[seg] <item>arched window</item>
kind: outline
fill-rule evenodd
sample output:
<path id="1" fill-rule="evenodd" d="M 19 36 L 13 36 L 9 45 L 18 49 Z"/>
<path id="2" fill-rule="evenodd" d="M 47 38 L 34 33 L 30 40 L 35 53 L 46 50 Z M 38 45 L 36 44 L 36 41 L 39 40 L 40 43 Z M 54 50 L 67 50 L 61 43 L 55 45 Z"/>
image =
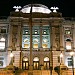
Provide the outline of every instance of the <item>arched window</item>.
<path id="1" fill-rule="evenodd" d="M 23 30 L 22 33 L 22 48 L 24 48 L 28 49 L 30 46 L 30 33 L 29 28 L 26 24 L 26 26 L 24 26 L 22 30 Z"/>
<path id="2" fill-rule="evenodd" d="M 38 48 L 38 39 L 34 39 L 33 42 L 33 48 Z"/>
<path id="3" fill-rule="evenodd" d="M 45 57 L 44 60 L 44 68 L 45 70 L 49 69 L 50 65 L 50 62 L 48 57 Z"/>
<path id="4" fill-rule="evenodd" d="M 72 48 L 71 41 L 70 37 L 69 39 L 68 37 L 66 40 L 66 49 L 69 50 Z"/>
<path id="5" fill-rule="evenodd" d="M 33 59 L 33 69 L 37 70 L 38 68 L 39 70 L 39 59 L 40 58 L 36 57 Z"/>
<path id="6" fill-rule="evenodd" d="M 22 69 L 28 70 L 29 68 L 29 61 L 27 57 L 24 57 L 22 63 Z"/>
<path id="7" fill-rule="evenodd" d="M 43 26 L 42 29 L 42 48 L 50 48 L 50 31 L 49 26 Z"/>

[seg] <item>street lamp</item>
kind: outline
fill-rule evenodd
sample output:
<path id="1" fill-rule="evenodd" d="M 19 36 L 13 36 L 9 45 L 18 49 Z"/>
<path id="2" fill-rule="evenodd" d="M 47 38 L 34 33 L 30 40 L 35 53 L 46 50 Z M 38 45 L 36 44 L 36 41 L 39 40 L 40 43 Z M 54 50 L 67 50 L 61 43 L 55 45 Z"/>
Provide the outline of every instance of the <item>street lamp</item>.
<path id="1" fill-rule="evenodd" d="M 72 52 L 74 51 L 70 52 L 72 63 L 72 69 L 73 75 L 74 75 L 74 63 L 73 56 L 74 52 Z"/>
<path id="2" fill-rule="evenodd" d="M 60 64 L 61 66 L 62 62 L 63 55 L 61 51 L 60 58 Z"/>
<path id="3" fill-rule="evenodd" d="M 11 58 L 10 65 L 13 65 L 13 54 L 11 50 L 10 56 Z"/>

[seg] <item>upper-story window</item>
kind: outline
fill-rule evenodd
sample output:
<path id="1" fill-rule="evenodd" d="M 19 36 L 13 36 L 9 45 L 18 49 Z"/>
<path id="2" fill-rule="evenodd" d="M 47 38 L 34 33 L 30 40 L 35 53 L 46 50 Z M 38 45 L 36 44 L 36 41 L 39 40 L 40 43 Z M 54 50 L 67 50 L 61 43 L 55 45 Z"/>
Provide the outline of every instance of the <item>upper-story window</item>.
<path id="1" fill-rule="evenodd" d="M 39 33 L 39 26 L 33 26 L 32 29 L 32 34 L 34 35 L 38 35 Z"/>
<path id="2" fill-rule="evenodd" d="M 72 48 L 71 43 L 71 39 L 66 39 L 66 49 L 68 50 Z"/>
<path id="3" fill-rule="evenodd" d="M 49 26 L 42 26 L 41 29 L 39 25 L 36 26 L 33 26 L 32 29 L 32 47 L 35 48 L 34 50 L 41 47 L 44 48 L 50 48 L 50 36 L 49 29 L 50 31 Z M 30 48 L 30 36 L 31 30 L 30 32 L 29 26 L 24 26 L 23 29 L 22 42 L 22 48 Z"/>
<path id="4" fill-rule="evenodd" d="M 0 33 L 7 33 L 7 29 L 5 28 L 0 28 Z"/>
<path id="5" fill-rule="evenodd" d="M 6 29 L 1 29 L 1 33 L 6 33 Z"/>
<path id="6" fill-rule="evenodd" d="M 30 27 L 25 26 L 24 28 L 23 26 L 23 30 L 22 43 L 22 48 L 29 48 L 30 46 L 30 37 L 29 33 L 30 35 L 29 28 Z"/>
<path id="7" fill-rule="evenodd" d="M 25 30 L 24 29 L 23 34 L 29 34 L 29 30 Z"/>
<path id="8" fill-rule="evenodd" d="M 27 26 L 23 27 L 23 35 L 29 35 L 30 34 L 29 29 L 29 28 L 30 27 Z"/>
<path id="9" fill-rule="evenodd" d="M 5 38 L 1 37 L 3 38 L 0 38 L 0 50 L 4 50 L 5 48 Z"/>
<path id="10" fill-rule="evenodd" d="M 42 34 L 48 34 L 48 31 L 45 29 L 43 29 L 42 32 Z"/>
<path id="11" fill-rule="evenodd" d="M 34 33 L 37 34 L 38 34 L 38 30 L 35 30 Z"/>
<path id="12" fill-rule="evenodd" d="M 65 34 L 71 34 L 71 27 L 65 27 Z"/>
<path id="13" fill-rule="evenodd" d="M 27 38 L 23 36 L 23 42 L 22 47 L 25 48 L 29 48 L 30 47 L 30 43 L 28 42 L 30 42 L 28 38 L 27 36 Z"/>
<path id="14" fill-rule="evenodd" d="M 25 34 L 28 34 L 29 33 L 28 30 L 25 30 Z"/>
<path id="15" fill-rule="evenodd" d="M 65 30 L 65 34 L 71 34 L 71 31 L 69 30 Z"/>
<path id="16" fill-rule="evenodd" d="M 49 30 L 50 32 L 49 26 L 43 26 L 42 29 L 42 48 L 50 48 L 50 33 Z"/>
<path id="17" fill-rule="evenodd" d="M 33 39 L 33 48 L 38 48 L 38 44 L 39 42 L 38 38 L 34 38 L 36 39 Z"/>
<path id="18" fill-rule="evenodd" d="M 47 30 L 43 30 L 43 34 L 47 34 Z"/>

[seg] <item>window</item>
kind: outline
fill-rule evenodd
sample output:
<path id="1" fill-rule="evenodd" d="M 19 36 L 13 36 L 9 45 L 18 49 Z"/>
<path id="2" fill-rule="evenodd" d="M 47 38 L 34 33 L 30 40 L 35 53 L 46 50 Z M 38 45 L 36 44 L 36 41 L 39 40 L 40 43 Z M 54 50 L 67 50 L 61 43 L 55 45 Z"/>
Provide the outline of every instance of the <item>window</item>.
<path id="1" fill-rule="evenodd" d="M 71 41 L 72 40 L 68 39 L 66 41 L 66 47 L 67 51 L 69 49 L 71 49 Z"/>
<path id="2" fill-rule="evenodd" d="M 6 33 L 6 29 L 2 28 L 4 29 L 1 29 L 1 33 Z"/>
<path id="3" fill-rule="evenodd" d="M 49 35 L 45 36 L 42 36 L 42 48 L 50 48 L 50 40 Z"/>
<path id="4" fill-rule="evenodd" d="M 0 57 L 0 67 L 3 67 L 4 63 L 3 65 L 4 57 Z"/>
<path id="5" fill-rule="evenodd" d="M 2 37 L 0 40 L 0 50 L 4 50 L 5 48 L 5 38 Z"/>
<path id="6" fill-rule="evenodd" d="M 47 34 L 47 30 L 43 30 L 43 34 Z"/>
<path id="7" fill-rule="evenodd" d="M 44 48 L 47 48 L 47 44 L 42 44 L 43 49 Z"/>
<path id="8" fill-rule="evenodd" d="M 33 44 L 33 48 L 38 48 L 38 44 Z"/>
<path id="9" fill-rule="evenodd" d="M 42 41 L 42 48 L 50 48 L 50 27 L 48 26 L 42 26 L 42 39 L 41 37 Z"/>
<path id="10" fill-rule="evenodd" d="M 24 35 L 28 35 L 29 33 L 29 27 L 25 26 L 27 27 L 23 27 L 23 33 Z"/>
<path id="11" fill-rule="evenodd" d="M 65 34 L 71 34 L 71 27 L 65 27 Z"/>
<path id="12" fill-rule="evenodd" d="M 66 47 L 67 51 L 69 49 L 71 49 L 71 42 L 66 42 Z"/>
<path id="13" fill-rule="evenodd" d="M 29 48 L 29 44 L 24 44 L 24 48 Z"/>
<path id="14" fill-rule="evenodd" d="M 30 46 L 30 41 L 29 40 L 30 36 L 26 35 L 28 36 L 24 35 L 23 34 L 22 41 L 22 48 L 29 48 Z"/>
<path id="15" fill-rule="evenodd" d="M 33 48 L 38 48 L 39 39 L 38 38 L 34 38 L 33 41 Z"/>
<path id="16" fill-rule="evenodd" d="M 0 61 L 0 66 L 3 66 L 3 61 Z"/>
<path id="17" fill-rule="evenodd" d="M 68 66 L 72 66 L 72 58 L 67 58 L 68 62 Z"/>
<path id="18" fill-rule="evenodd" d="M 25 34 L 28 34 L 30 32 L 27 30 L 25 30 Z"/>
<path id="19" fill-rule="evenodd" d="M 22 48 L 29 48 L 30 46 L 30 35 L 29 28 L 30 27 L 27 26 L 23 27 L 23 31 L 22 38 Z"/>
<path id="20" fill-rule="evenodd" d="M 37 34 L 38 34 L 38 30 L 35 30 L 34 33 Z"/>
<path id="21" fill-rule="evenodd" d="M 33 68 L 34 70 L 38 70 L 39 69 L 38 65 L 39 67 L 39 61 L 34 61 L 33 63 L 34 67 Z"/>
<path id="22" fill-rule="evenodd" d="M 65 30 L 65 34 L 71 34 L 71 31 L 69 30 Z"/>

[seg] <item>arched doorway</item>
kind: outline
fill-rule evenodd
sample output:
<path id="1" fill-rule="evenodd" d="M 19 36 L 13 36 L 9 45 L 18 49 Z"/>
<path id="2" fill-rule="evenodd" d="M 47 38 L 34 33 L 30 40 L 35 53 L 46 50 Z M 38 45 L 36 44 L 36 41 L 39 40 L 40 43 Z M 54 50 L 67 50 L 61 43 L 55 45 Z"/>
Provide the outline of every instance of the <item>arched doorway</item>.
<path id="1" fill-rule="evenodd" d="M 47 70 L 50 68 L 50 62 L 48 57 L 45 57 L 44 60 L 44 69 Z"/>
<path id="2" fill-rule="evenodd" d="M 33 60 L 33 68 L 34 70 L 38 70 L 39 68 L 39 58 L 37 57 L 36 56 Z"/>
<path id="3" fill-rule="evenodd" d="M 22 69 L 28 70 L 29 68 L 29 61 L 27 57 L 24 57 L 22 61 Z"/>

